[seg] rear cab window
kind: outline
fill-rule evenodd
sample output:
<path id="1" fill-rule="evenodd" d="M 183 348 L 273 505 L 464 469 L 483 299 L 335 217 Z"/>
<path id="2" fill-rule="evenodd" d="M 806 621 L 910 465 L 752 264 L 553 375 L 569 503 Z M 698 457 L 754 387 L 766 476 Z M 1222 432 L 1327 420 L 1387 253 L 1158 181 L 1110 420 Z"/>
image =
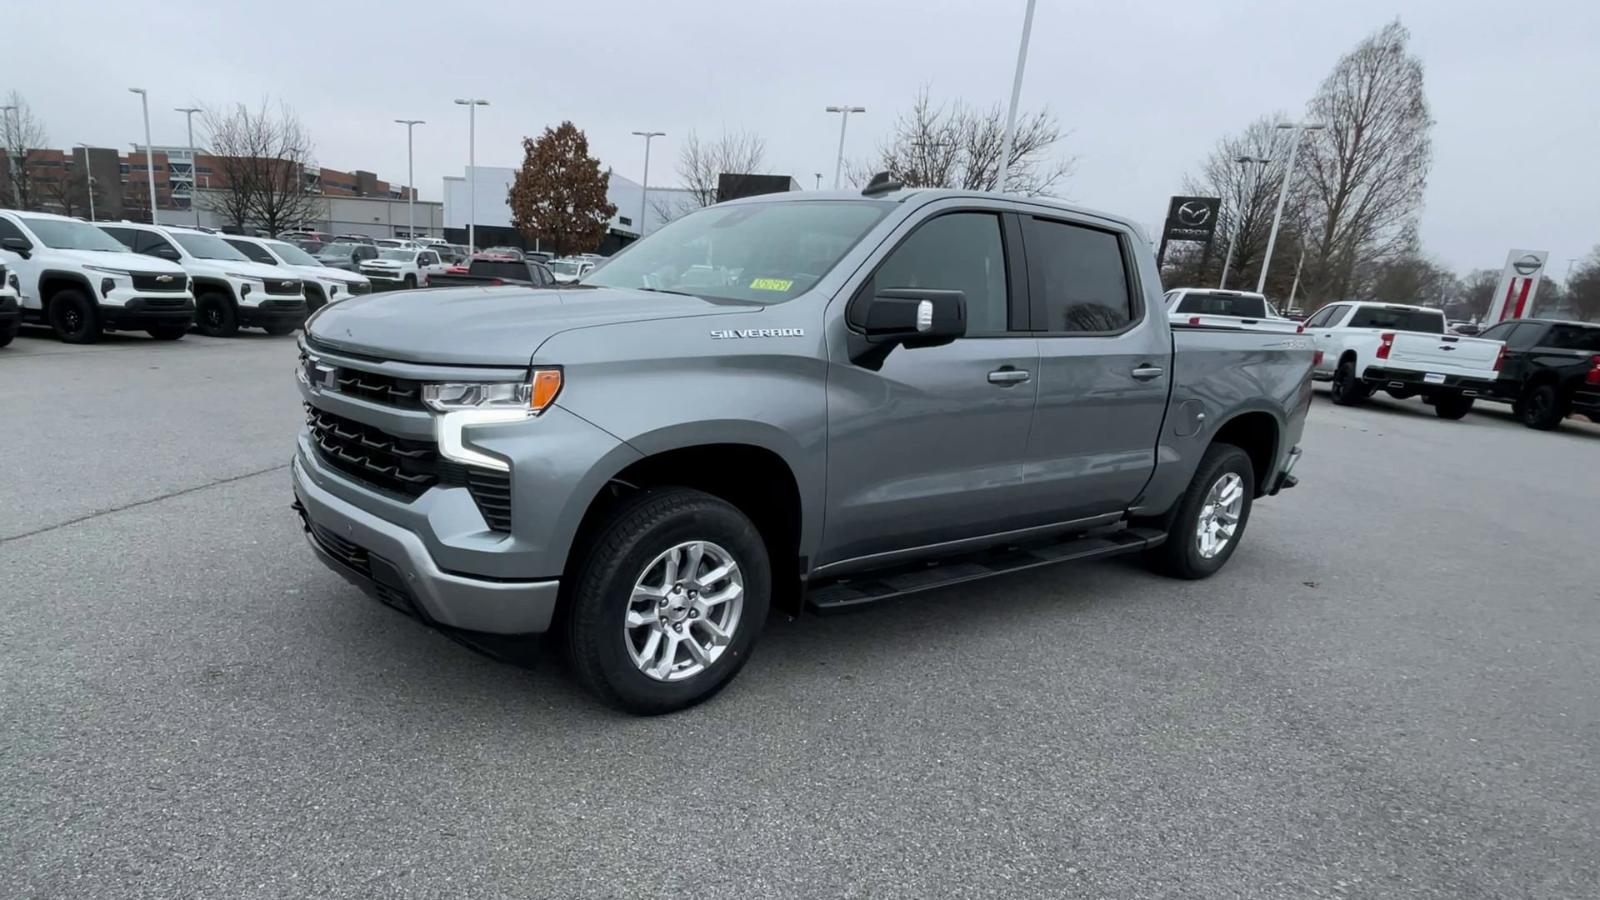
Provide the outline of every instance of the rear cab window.
<path id="1" fill-rule="evenodd" d="M 1269 317 L 1269 310 L 1263 297 L 1257 295 L 1212 293 L 1208 292 L 1190 292 L 1185 294 L 1174 311 L 1180 313 L 1258 319 Z"/>
<path id="2" fill-rule="evenodd" d="M 1379 329 L 1387 331 L 1409 332 L 1441 335 L 1445 333 L 1445 320 L 1442 312 L 1433 310 L 1420 310 L 1401 307 L 1373 306 L 1358 306 L 1346 327 Z"/>
<path id="3" fill-rule="evenodd" d="M 1114 334 L 1125 330 L 1142 317 L 1142 306 L 1135 300 L 1127 250 L 1119 233 L 1085 225 L 1034 216 L 1023 216 L 1029 284 L 1036 329 L 1049 333 L 1086 334 Z"/>
<path id="4" fill-rule="evenodd" d="M 1551 326 L 1541 342 L 1541 346 L 1557 349 L 1586 351 L 1600 354 L 1600 327 L 1571 324 L 1557 324 Z"/>

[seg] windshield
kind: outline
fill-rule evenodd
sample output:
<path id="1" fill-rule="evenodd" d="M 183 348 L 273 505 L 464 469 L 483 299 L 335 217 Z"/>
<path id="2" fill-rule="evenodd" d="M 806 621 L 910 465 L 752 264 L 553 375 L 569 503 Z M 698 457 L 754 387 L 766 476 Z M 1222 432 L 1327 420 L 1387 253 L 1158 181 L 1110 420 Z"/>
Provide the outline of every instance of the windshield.
<path id="1" fill-rule="evenodd" d="M 1388 307 L 1365 306 L 1358 307 L 1346 327 L 1355 328 L 1369 328 L 1396 331 L 1441 334 L 1445 331 L 1443 314 L 1437 311 Z"/>
<path id="2" fill-rule="evenodd" d="M 579 264 L 574 262 L 564 261 L 551 261 L 546 264 L 550 270 L 556 274 L 575 276 L 579 273 Z"/>
<path id="3" fill-rule="evenodd" d="M 343 260 L 348 260 L 355 251 L 355 245 L 351 243 L 337 242 L 326 246 L 317 253 L 318 259 Z"/>
<path id="4" fill-rule="evenodd" d="M 20 221 L 28 227 L 45 246 L 55 249 L 128 252 L 128 247 L 93 225 L 71 220 L 61 220 L 19 216 Z"/>
<path id="5" fill-rule="evenodd" d="M 708 208 L 675 220 L 584 276 L 583 283 L 596 286 L 647 289 L 724 299 L 779 303 L 813 287 L 863 235 L 894 206 L 890 201 L 767 201 Z"/>
<path id="6" fill-rule="evenodd" d="M 317 259 L 300 248 L 288 243 L 278 242 L 266 242 L 275 253 L 288 264 L 300 266 L 320 266 L 321 264 Z"/>
<path id="7" fill-rule="evenodd" d="M 1191 292 L 1185 294 L 1175 311 L 1179 313 L 1211 315 L 1258 319 L 1267 317 L 1267 303 L 1261 295 L 1235 294 L 1197 293 Z"/>
<path id="8" fill-rule="evenodd" d="M 378 258 L 389 260 L 395 260 L 409 262 L 414 259 L 416 252 L 408 250 L 387 249 L 380 252 Z"/>
<path id="9" fill-rule="evenodd" d="M 212 235 L 193 233 L 174 232 L 170 235 L 191 255 L 201 259 L 239 261 L 249 261 L 247 257 L 223 240 Z"/>

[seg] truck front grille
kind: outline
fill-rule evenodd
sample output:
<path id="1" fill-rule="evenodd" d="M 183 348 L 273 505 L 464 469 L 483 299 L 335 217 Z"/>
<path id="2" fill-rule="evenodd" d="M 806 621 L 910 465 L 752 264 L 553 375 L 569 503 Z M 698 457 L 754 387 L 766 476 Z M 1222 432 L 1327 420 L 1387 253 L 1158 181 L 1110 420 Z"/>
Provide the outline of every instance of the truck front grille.
<path id="1" fill-rule="evenodd" d="M 176 275 L 163 273 L 142 273 L 136 272 L 131 274 L 132 283 L 135 290 L 149 292 L 182 292 L 188 290 L 188 277 L 181 274 Z"/>
<path id="2" fill-rule="evenodd" d="M 422 409 L 421 382 L 350 368 L 339 368 L 335 374 L 335 384 L 337 392 L 387 405 L 410 409 Z"/>
<path id="3" fill-rule="evenodd" d="M 410 440 L 393 436 L 373 427 L 306 405 L 306 417 L 312 440 L 321 456 L 328 464 L 362 482 L 411 498 L 419 496 L 438 481 L 436 469 L 437 453 L 433 441 Z"/>
<path id="4" fill-rule="evenodd" d="M 461 464 L 439 458 L 435 442 L 401 438 L 307 404 L 305 408 L 312 439 L 320 458 L 328 464 L 361 483 L 414 499 L 435 485 L 466 487 L 490 530 L 506 533 L 511 531 L 512 519 L 510 474 Z"/>
<path id="5" fill-rule="evenodd" d="M 267 279 L 264 283 L 266 293 L 272 295 L 301 295 L 301 282 L 297 280 L 289 280 Z"/>

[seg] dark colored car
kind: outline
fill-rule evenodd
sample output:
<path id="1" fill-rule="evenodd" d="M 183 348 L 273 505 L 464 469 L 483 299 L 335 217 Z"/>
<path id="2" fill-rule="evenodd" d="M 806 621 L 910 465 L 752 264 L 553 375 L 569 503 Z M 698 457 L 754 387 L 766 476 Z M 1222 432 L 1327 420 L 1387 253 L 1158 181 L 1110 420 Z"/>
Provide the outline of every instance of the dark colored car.
<path id="1" fill-rule="evenodd" d="M 508 284 L 536 287 L 550 287 L 558 285 L 554 275 L 542 264 L 534 262 L 492 259 L 480 257 L 472 260 L 468 266 L 453 266 L 443 274 L 430 276 L 429 286 L 500 285 Z"/>
<path id="2" fill-rule="evenodd" d="M 378 248 L 372 244 L 341 241 L 336 241 L 323 247 L 313 254 L 323 265 L 348 271 L 357 272 L 362 262 L 377 258 L 379 254 Z"/>
<path id="3" fill-rule="evenodd" d="M 1557 428 L 1565 417 L 1575 412 L 1600 423 L 1600 324 L 1541 319 L 1522 319 L 1500 323 L 1484 331 L 1480 337 L 1504 341 L 1504 360 L 1493 396 L 1484 399 L 1511 403 L 1519 421 L 1531 428 L 1546 430 Z"/>
<path id="4" fill-rule="evenodd" d="M 10 288 L 6 267 L 0 264 L 0 348 L 12 342 L 18 330 L 21 318 L 21 310 L 17 293 Z"/>

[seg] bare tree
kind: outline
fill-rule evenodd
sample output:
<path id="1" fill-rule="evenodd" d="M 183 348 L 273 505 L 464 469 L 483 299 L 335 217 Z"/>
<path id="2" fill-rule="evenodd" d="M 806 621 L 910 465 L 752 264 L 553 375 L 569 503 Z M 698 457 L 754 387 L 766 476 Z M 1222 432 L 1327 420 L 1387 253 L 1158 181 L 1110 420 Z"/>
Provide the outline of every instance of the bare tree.
<path id="1" fill-rule="evenodd" d="M 940 187 L 995 191 L 999 176 L 999 162 L 1003 151 L 1005 111 L 999 104 L 980 110 L 961 101 L 935 104 L 926 88 L 920 91 L 909 109 L 897 115 L 891 136 L 880 147 L 875 161 L 850 165 L 850 179 L 858 185 L 872 174 L 881 170 L 908 187 Z M 1073 160 L 1052 154 L 1067 134 L 1048 110 L 1019 114 L 1008 170 L 1006 192 L 1034 195 L 1048 193 L 1071 174 Z"/>
<path id="2" fill-rule="evenodd" d="M 15 208 L 27 210 L 38 209 L 41 201 L 40 176 L 33 158 L 48 140 L 44 126 L 21 94 L 13 89 L 0 105 L 14 108 L 0 111 L 0 146 L 6 157 L 3 175 Z"/>
<path id="3" fill-rule="evenodd" d="M 1306 279 L 1311 295 L 1325 299 L 1351 294 L 1360 266 L 1405 250 L 1409 232 L 1421 203 L 1431 162 L 1431 117 L 1424 93 L 1424 75 L 1421 60 L 1407 52 L 1408 32 L 1397 20 L 1366 39 L 1340 59 L 1309 105 L 1308 117 L 1326 125 L 1325 131 L 1310 133 L 1302 150 L 1310 216 L 1314 224 Z"/>
<path id="4" fill-rule="evenodd" d="M 214 168 L 211 188 L 202 195 L 207 205 L 238 229 L 255 222 L 274 235 L 284 229 L 323 218 L 323 200 L 306 185 L 305 169 L 313 164 L 312 145 L 309 135 L 293 110 L 281 103 L 274 109 L 265 99 L 255 111 L 241 104 L 221 109 L 208 108 L 201 117 Z"/>
<path id="5" fill-rule="evenodd" d="M 1460 295 L 1460 302 L 1467 307 L 1469 315 L 1476 318 L 1486 314 L 1492 302 L 1494 291 L 1498 284 L 1500 271 L 1492 269 L 1480 269 L 1472 272 L 1461 280 L 1462 288 Z"/>
<path id="6" fill-rule="evenodd" d="M 1568 282 L 1566 293 L 1568 302 L 1582 320 L 1589 321 L 1600 317 L 1600 246 L 1597 246 L 1579 265 Z"/>
<path id="7" fill-rule="evenodd" d="M 1253 287 L 1260 269 L 1275 208 L 1284 179 L 1287 150 L 1279 144 L 1277 125 L 1283 120 L 1281 114 L 1256 120 L 1241 132 L 1221 138 L 1201 166 L 1199 174 L 1184 178 L 1183 189 L 1193 195 L 1218 197 L 1221 201 L 1214 242 L 1203 269 L 1197 261 L 1205 255 L 1188 248 L 1169 248 L 1168 259 L 1193 268 L 1181 278 L 1183 284 L 1218 284 L 1230 240 L 1236 244 L 1228 278 L 1233 287 Z M 1292 194 L 1285 210 L 1289 227 L 1281 229 L 1277 251 L 1280 259 L 1294 259 L 1299 254 L 1298 240 L 1285 240 L 1300 231 L 1295 224 L 1301 216 L 1303 196 Z M 1271 270 L 1268 294 L 1286 297 L 1292 284 L 1294 266 L 1279 266 Z M 1265 164 L 1237 162 L 1241 158 L 1270 160 Z"/>
<path id="8" fill-rule="evenodd" d="M 664 220 L 671 220 L 689 212 L 718 202 L 719 181 L 723 174 L 759 174 L 765 165 L 765 139 L 753 132 L 742 131 L 726 132 L 714 139 L 701 138 L 696 131 L 689 131 L 680 146 L 676 172 L 686 191 L 653 200 L 651 205 L 656 214 Z"/>
<path id="9" fill-rule="evenodd" d="M 39 194 L 41 203 L 48 203 L 57 209 L 62 215 L 73 216 L 86 214 L 90 209 L 89 193 L 92 189 L 95 203 L 103 205 L 105 198 L 103 190 L 97 179 L 91 185 L 86 183 L 82 173 L 73 169 L 63 169 L 54 177 L 35 179 L 35 189 Z"/>

